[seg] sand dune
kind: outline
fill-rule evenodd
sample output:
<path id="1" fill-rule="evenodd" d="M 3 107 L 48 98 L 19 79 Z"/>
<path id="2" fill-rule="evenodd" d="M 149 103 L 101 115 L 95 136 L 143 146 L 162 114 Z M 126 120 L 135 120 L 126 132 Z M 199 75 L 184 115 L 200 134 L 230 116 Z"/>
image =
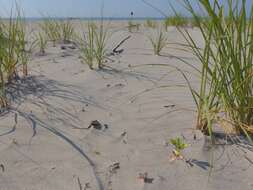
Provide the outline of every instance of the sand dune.
<path id="1" fill-rule="evenodd" d="M 139 32 L 129 33 L 124 22 L 110 22 L 114 32 L 108 43 L 109 51 L 126 36 L 131 35 L 130 39 L 123 44 L 124 52 L 119 55 L 111 56 L 103 70 L 89 70 L 87 65 L 81 63 L 79 57 L 79 50 L 66 48 L 62 51 L 60 43 L 54 48 L 50 43 L 45 56 L 33 55 L 29 68 L 29 76 L 19 85 L 13 84 L 8 87 L 8 94 L 13 97 L 11 109 L 0 117 L 0 190 L 79 190 L 80 183 L 85 189 L 104 190 L 166 190 L 170 189 L 187 190 L 203 189 L 208 190 L 222 190 L 253 189 L 252 175 L 253 169 L 251 160 L 253 156 L 246 144 L 232 145 L 228 143 L 208 149 L 208 144 L 202 134 L 194 130 L 196 118 L 195 106 L 185 80 L 180 73 L 172 68 L 177 67 L 187 72 L 193 85 L 197 86 L 199 80 L 193 75 L 194 71 L 179 59 L 185 59 L 198 67 L 198 62 L 190 55 L 177 49 L 179 46 L 172 43 L 184 42 L 176 28 L 169 28 L 167 34 L 170 45 L 162 51 L 162 56 L 154 56 L 147 36 L 151 31 L 142 27 Z M 192 166 L 181 160 L 170 162 L 173 148 L 169 143 L 170 139 L 176 137 L 184 138 L 189 145 L 183 152 L 185 158 L 191 160 Z M 102 125 L 101 129 L 92 128 L 87 129 L 93 120 L 99 121 Z M 198 39 L 199 32 L 197 28 L 188 30 Z M 147 173 L 147 181 L 143 182 L 138 176 Z M 166 64 L 173 67 L 153 66 L 146 64 Z M 36 23 L 32 23 L 31 27 L 36 27 Z M 196 132 L 198 138 L 193 140 Z"/>

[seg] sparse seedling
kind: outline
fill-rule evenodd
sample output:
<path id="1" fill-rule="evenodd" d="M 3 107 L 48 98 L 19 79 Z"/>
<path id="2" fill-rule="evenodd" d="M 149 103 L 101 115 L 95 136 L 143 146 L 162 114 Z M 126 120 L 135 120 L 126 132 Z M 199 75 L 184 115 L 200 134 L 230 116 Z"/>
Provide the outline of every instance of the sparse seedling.
<path id="1" fill-rule="evenodd" d="M 169 140 L 171 141 L 170 142 L 174 147 L 177 153 L 180 154 L 181 154 L 181 151 L 188 147 L 188 144 L 184 143 L 182 139 L 178 137 L 174 139 Z"/>
<path id="2" fill-rule="evenodd" d="M 178 137 L 179 138 L 171 139 L 170 142 L 174 147 L 173 154 L 171 157 L 170 161 L 173 161 L 179 159 L 181 160 L 185 158 L 183 157 L 182 153 L 182 149 L 183 150 L 188 147 L 188 144 L 184 143 L 182 139 Z"/>

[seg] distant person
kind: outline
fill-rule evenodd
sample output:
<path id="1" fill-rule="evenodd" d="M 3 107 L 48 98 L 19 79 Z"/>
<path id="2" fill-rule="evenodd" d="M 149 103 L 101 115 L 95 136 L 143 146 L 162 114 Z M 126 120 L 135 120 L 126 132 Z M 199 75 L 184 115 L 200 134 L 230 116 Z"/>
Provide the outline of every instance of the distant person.
<path id="1" fill-rule="evenodd" d="M 132 11 L 130 15 L 131 15 L 132 18 L 134 15 L 134 13 Z"/>

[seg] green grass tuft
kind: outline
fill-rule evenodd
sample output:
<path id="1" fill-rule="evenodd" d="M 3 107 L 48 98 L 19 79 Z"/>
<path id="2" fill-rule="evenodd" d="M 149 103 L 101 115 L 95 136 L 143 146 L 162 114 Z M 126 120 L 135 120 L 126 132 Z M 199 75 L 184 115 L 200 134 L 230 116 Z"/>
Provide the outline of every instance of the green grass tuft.
<path id="1" fill-rule="evenodd" d="M 38 32 L 36 36 L 36 46 L 39 47 L 39 51 L 40 55 L 45 55 L 46 51 L 47 44 L 47 40 L 44 34 L 45 33 L 39 32 Z"/>
<path id="2" fill-rule="evenodd" d="M 179 14 L 174 15 L 176 16 L 172 16 L 165 19 L 164 24 L 166 31 L 169 26 L 184 27 L 188 25 L 189 21 L 188 19 L 184 17 Z"/>
<path id="3" fill-rule="evenodd" d="M 81 49 L 80 47 L 81 53 L 81 57 L 83 61 L 84 62 L 89 65 L 90 69 L 94 69 L 94 65 L 97 64 L 98 68 L 102 68 L 106 57 L 106 45 L 108 37 L 108 31 L 104 26 L 102 21 L 100 25 L 97 29 L 93 23 L 89 23 L 87 27 L 88 31 L 84 36 L 84 39 L 82 39 L 83 43 L 81 43 Z"/>
<path id="4" fill-rule="evenodd" d="M 164 33 L 162 29 L 157 29 L 155 32 L 155 34 L 148 36 L 150 42 L 151 42 L 154 54 L 156 55 L 160 55 L 161 51 L 166 47 L 167 43 L 167 38 L 165 32 Z"/>
<path id="5" fill-rule="evenodd" d="M 63 21 L 60 23 L 61 31 L 61 37 L 63 41 L 63 43 L 71 43 L 73 40 L 75 36 L 75 31 L 74 27 L 71 22 L 70 20 L 66 20 L 68 21 Z"/>
<path id="6" fill-rule="evenodd" d="M 226 14 L 224 7 L 216 0 L 212 3 L 208 1 L 204 0 L 199 1 L 208 16 L 208 22 L 203 22 L 201 17 L 199 17 L 188 0 L 184 0 L 185 5 L 192 15 L 199 29 L 204 42 L 203 48 L 199 48 L 196 42 L 187 30 L 179 30 L 187 41 L 190 49 L 196 57 L 201 63 L 201 83 L 198 91 L 193 89 L 188 81 L 189 86 L 198 109 L 197 128 L 202 130 L 206 135 L 212 135 L 213 129 L 213 124 L 218 123 L 227 133 L 227 128 L 232 127 L 233 131 L 237 133 L 245 133 L 249 138 L 249 133 L 253 134 L 253 64 L 253 5 L 248 18 L 247 15 L 247 5 L 245 0 L 233 2 L 230 0 L 225 1 L 228 5 Z"/>
<path id="7" fill-rule="evenodd" d="M 144 25 L 145 27 L 155 29 L 157 27 L 157 23 L 154 21 L 149 19 L 147 20 L 146 21 Z"/>
<path id="8" fill-rule="evenodd" d="M 15 17 L 11 15 L 8 21 L 0 20 L 0 107 L 5 107 L 8 105 L 5 93 L 5 87 L 6 83 L 11 83 L 19 75 L 18 70 L 19 66 L 22 66 L 23 75 L 26 76 L 28 73 L 27 65 L 30 57 L 32 48 L 32 43 L 28 50 L 28 44 L 26 40 L 26 26 L 25 21 L 21 14 L 21 11 L 18 6 L 16 10 L 16 15 Z"/>
<path id="9" fill-rule="evenodd" d="M 135 31 L 138 32 L 140 28 L 140 24 L 136 23 L 135 23 L 132 21 L 128 21 L 128 26 L 127 27 L 129 32 L 131 33 Z"/>
<path id="10" fill-rule="evenodd" d="M 53 46 L 55 47 L 56 46 L 56 42 L 60 40 L 61 38 L 61 27 L 59 22 L 51 18 L 48 18 L 44 19 L 42 23 L 41 22 L 40 27 L 49 41 L 53 42 Z"/>

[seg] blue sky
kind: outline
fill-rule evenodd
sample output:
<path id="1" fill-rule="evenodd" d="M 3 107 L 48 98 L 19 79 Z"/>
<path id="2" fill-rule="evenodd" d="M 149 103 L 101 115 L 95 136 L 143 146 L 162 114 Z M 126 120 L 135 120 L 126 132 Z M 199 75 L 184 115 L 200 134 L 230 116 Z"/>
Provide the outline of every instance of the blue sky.
<path id="1" fill-rule="evenodd" d="M 101 14 L 101 9 L 104 1 L 103 17 L 129 17 L 131 11 L 133 11 L 136 17 L 159 17 L 163 16 L 160 13 L 148 6 L 143 3 L 142 0 L 0 0 L 0 16 L 8 16 L 12 6 L 13 6 L 15 1 L 17 1 L 25 11 L 25 17 L 40 17 L 43 13 L 43 15 L 59 17 L 99 17 Z M 146 0 L 160 9 L 165 13 L 169 15 L 173 13 L 170 9 L 168 1 L 172 3 L 179 12 L 184 13 L 182 6 L 177 3 L 180 0 Z M 190 0 L 196 5 L 197 0 Z M 252 0 L 248 0 L 249 5 Z M 221 2 L 227 0 L 220 0 Z"/>

